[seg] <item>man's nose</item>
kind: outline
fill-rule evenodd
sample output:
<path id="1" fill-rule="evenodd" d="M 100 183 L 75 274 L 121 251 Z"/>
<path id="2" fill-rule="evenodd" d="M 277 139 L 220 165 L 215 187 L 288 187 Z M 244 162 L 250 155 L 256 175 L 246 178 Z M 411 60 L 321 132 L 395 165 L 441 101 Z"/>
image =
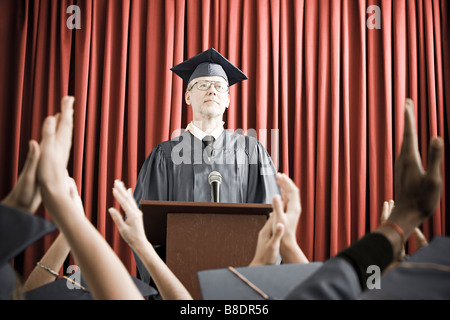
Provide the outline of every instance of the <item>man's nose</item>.
<path id="1" fill-rule="evenodd" d="M 217 91 L 218 92 L 216 89 L 214 84 L 212 82 L 207 92 L 209 96 L 211 94 L 217 95 Z"/>

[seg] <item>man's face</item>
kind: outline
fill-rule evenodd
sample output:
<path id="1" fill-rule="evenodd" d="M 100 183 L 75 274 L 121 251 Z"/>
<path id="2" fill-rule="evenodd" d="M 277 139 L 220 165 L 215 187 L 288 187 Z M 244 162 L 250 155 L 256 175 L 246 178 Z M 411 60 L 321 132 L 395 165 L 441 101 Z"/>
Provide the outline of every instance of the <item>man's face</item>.
<path id="1" fill-rule="evenodd" d="M 204 81 L 211 81 L 215 83 L 218 82 L 227 86 L 226 80 L 219 76 L 211 76 L 209 77 L 200 77 L 191 81 L 191 88 L 186 91 L 185 98 L 186 103 L 192 107 L 194 120 L 203 120 L 221 117 L 230 103 L 230 99 L 228 90 L 225 92 L 219 92 L 213 84 L 207 89 L 203 91 L 201 86 Z M 192 84 L 196 84 L 193 87 Z"/>

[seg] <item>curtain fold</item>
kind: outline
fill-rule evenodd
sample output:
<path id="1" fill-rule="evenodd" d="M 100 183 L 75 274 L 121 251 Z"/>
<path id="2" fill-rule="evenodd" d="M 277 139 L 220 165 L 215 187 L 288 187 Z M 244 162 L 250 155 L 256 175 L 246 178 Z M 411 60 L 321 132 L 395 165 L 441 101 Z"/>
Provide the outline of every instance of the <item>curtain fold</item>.
<path id="1" fill-rule="evenodd" d="M 73 147 L 68 169 L 76 182 L 88 217 L 117 253 L 132 274 L 136 274 L 132 253 L 120 237 L 106 209 L 116 205 L 111 190 L 115 179 L 120 179 L 133 189 L 142 163 L 155 145 L 181 132 L 193 117 L 184 100 L 185 84 L 170 71 L 171 67 L 212 46 L 245 72 L 250 79 L 230 88 L 231 104 L 224 117 L 226 128 L 257 136 L 272 156 L 278 170 L 287 173 L 300 188 L 303 209 L 297 233 L 298 242 L 310 260 L 325 260 L 378 226 L 383 202 L 393 198 L 393 169 L 401 145 L 403 128 L 403 103 L 407 96 L 415 101 L 419 147 L 426 168 L 429 138 L 438 135 L 443 137 L 447 151 L 450 138 L 450 111 L 448 94 L 450 87 L 449 3 L 445 0 L 342 0 L 338 1 L 288 0 L 129 0 L 117 1 L 95 0 L 62 1 L 40 0 L 30 1 L 0 0 L 0 103 L 1 197 L 5 196 L 14 184 L 25 160 L 29 138 L 39 140 L 41 124 L 46 116 L 58 112 L 61 96 L 70 94 L 76 97 Z M 421 227 L 428 239 L 450 232 L 445 207 L 449 194 L 444 182 L 443 196 L 436 214 Z M 16 267 L 27 275 L 54 239 L 52 235 L 37 243 L 15 260 Z M 66 22 L 73 13 L 66 11 L 71 4 L 80 8 L 81 29 L 70 29 Z M 449 161 L 447 152 L 441 171 L 445 179 Z M 371 28 L 370 21 L 380 22 L 380 28 Z M 49 217 L 42 207 L 37 214 Z M 415 251 L 415 243 L 408 245 L 409 252 Z"/>

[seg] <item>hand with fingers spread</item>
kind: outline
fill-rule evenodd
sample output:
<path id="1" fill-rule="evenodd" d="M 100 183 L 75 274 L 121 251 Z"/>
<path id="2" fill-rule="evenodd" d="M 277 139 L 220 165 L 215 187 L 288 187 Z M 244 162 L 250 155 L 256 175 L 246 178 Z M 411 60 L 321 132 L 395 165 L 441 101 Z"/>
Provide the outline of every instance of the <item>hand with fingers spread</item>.
<path id="1" fill-rule="evenodd" d="M 118 229 L 121 236 L 130 247 L 135 248 L 138 244 L 147 242 L 148 240 L 145 234 L 143 219 L 143 213 L 138 207 L 130 191 L 131 189 L 126 190 L 124 183 L 118 180 L 114 181 L 113 194 L 115 198 L 125 212 L 126 216 L 126 221 L 124 219 L 119 211 L 113 207 L 109 208 L 109 212 Z"/>
<path id="2" fill-rule="evenodd" d="M 145 235 L 143 220 L 143 214 L 139 209 L 133 196 L 130 189 L 127 190 L 123 182 L 116 180 L 114 183 L 113 194 L 115 198 L 119 203 L 121 207 L 125 212 L 126 218 L 125 221 L 121 214 L 116 208 L 110 208 L 109 212 L 119 231 L 122 237 L 130 246 L 140 258 L 150 274 L 158 289 L 161 296 L 164 300 L 192 300 L 192 296 L 159 256 Z"/>

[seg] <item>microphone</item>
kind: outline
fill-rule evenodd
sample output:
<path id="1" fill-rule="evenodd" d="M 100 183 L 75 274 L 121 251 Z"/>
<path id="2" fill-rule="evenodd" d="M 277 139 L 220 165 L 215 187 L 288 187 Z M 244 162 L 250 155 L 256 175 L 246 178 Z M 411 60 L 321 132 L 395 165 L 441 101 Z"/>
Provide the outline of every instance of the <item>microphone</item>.
<path id="1" fill-rule="evenodd" d="M 214 171 L 210 173 L 208 177 L 208 181 L 211 186 L 211 190 L 213 202 L 219 202 L 219 199 L 220 185 L 222 181 L 222 177 L 220 173 L 216 171 Z"/>

